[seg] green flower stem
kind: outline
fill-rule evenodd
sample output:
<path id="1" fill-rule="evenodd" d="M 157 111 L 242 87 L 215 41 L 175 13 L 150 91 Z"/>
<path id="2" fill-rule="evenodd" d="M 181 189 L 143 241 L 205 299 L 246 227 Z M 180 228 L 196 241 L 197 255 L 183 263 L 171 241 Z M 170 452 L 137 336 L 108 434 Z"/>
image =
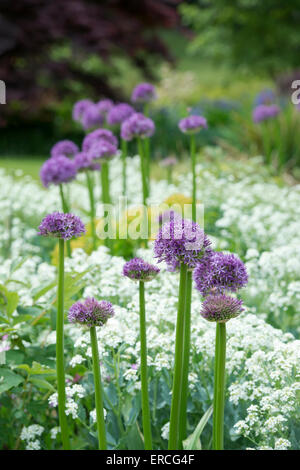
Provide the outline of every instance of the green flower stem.
<path id="1" fill-rule="evenodd" d="M 91 230 L 92 236 L 93 250 L 97 249 L 96 248 L 96 240 L 95 219 L 95 206 L 94 191 L 94 187 L 93 174 L 88 171 L 86 171 L 87 186 L 89 194 L 90 206 L 90 212 Z"/>
<path id="2" fill-rule="evenodd" d="M 56 330 L 56 366 L 57 376 L 58 398 L 59 424 L 60 424 L 63 447 L 64 450 L 69 450 L 70 448 L 68 426 L 65 411 L 66 394 L 65 393 L 65 381 L 64 358 L 64 240 L 59 238 L 59 257 L 58 280 L 57 307 Z"/>
<path id="3" fill-rule="evenodd" d="M 186 439 L 187 429 L 187 410 L 188 388 L 188 375 L 189 371 L 190 349 L 191 320 L 191 306 L 192 284 L 192 271 L 188 271 L 186 281 L 186 302 L 185 306 L 184 329 L 184 344 L 183 367 L 182 390 L 180 412 L 180 425 L 179 444 L 181 448 L 182 442 Z"/>
<path id="4" fill-rule="evenodd" d="M 97 424 L 99 447 L 100 450 L 107 450 L 106 434 L 104 417 L 103 404 L 101 377 L 100 366 L 99 354 L 97 342 L 96 329 L 95 327 L 90 327 L 90 334 L 92 350 L 93 366 L 94 381 L 95 389 L 95 400 L 96 408 Z"/>
<path id="5" fill-rule="evenodd" d="M 140 315 L 140 332 L 141 354 L 141 381 L 142 403 L 142 417 L 144 438 L 144 442 L 145 450 L 152 450 L 152 436 L 151 429 L 150 412 L 148 392 L 147 360 L 147 353 L 146 330 L 145 305 L 145 291 L 144 282 L 139 282 L 139 293 Z"/>
<path id="6" fill-rule="evenodd" d="M 196 155 L 195 136 L 193 133 L 190 138 L 190 152 L 191 156 L 192 172 L 192 220 L 196 222 Z"/>
<path id="7" fill-rule="evenodd" d="M 263 150 L 266 164 L 269 165 L 273 162 L 271 162 L 272 153 L 271 138 L 269 124 L 267 121 L 262 123 L 263 144 Z"/>
<path id="8" fill-rule="evenodd" d="M 137 138 L 138 144 L 138 152 L 140 156 L 141 175 L 142 179 L 143 202 L 144 205 L 148 204 L 147 203 L 147 197 L 148 193 L 147 186 L 147 177 L 146 172 L 145 157 L 142 143 L 141 138 Z"/>
<path id="9" fill-rule="evenodd" d="M 62 184 L 59 184 L 59 188 L 61 201 L 62 210 L 64 213 L 68 213 L 69 212 L 69 208 L 65 197 Z M 70 257 L 71 255 L 71 243 L 69 239 L 66 243 L 67 252 L 67 256 Z"/>
<path id="10" fill-rule="evenodd" d="M 184 319 L 185 309 L 186 289 L 187 267 L 183 262 L 180 267 L 180 276 L 179 293 L 178 306 L 176 330 L 175 357 L 174 374 L 172 394 L 171 412 L 170 419 L 170 428 L 168 450 L 178 450 L 179 442 L 179 422 L 180 416 L 181 394 L 182 388 L 183 366 L 184 336 Z"/>
<path id="11" fill-rule="evenodd" d="M 101 164 L 101 174 L 102 194 L 102 200 L 103 204 L 110 204 L 111 200 L 110 201 L 109 181 L 109 169 L 108 162 L 105 162 Z"/>
<path id="12" fill-rule="evenodd" d="M 167 172 L 167 178 L 168 184 L 172 184 L 173 182 L 173 171 L 172 167 L 168 167 Z"/>
<path id="13" fill-rule="evenodd" d="M 122 159 L 122 182 L 123 192 L 123 196 L 126 196 L 127 188 L 126 174 L 127 160 L 127 142 L 125 139 L 121 139 L 121 143 Z"/>
<path id="14" fill-rule="evenodd" d="M 110 204 L 111 202 L 109 184 L 109 162 L 105 162 L 101 164 L 101 175 L 102 195 L 102 201 L 104 205 Z M 109 238 L 105 238 L 104 242 L 107 247 L 111 250 L 112 250 L 112 242 Z"/>
<path id="15" fill-rule="evenodd" d="M 144 139 L 145 159 L 145 164 L 147 183 L 147 197 L 149 197 L 150 191 L 150 174 L 151 170 L 150 147 L 150 138 L 146 138 Z"/>
<path id="16" fill-rule="evenodd" d="M 226 323 L 222 323 L 218 322 L 216 326 L 215 362 L 214 394 L 213 409 L 213 450 L 223 450 L 224 442 L 224 416 L 225 394 L 225 373 L 226 351 Z"/>

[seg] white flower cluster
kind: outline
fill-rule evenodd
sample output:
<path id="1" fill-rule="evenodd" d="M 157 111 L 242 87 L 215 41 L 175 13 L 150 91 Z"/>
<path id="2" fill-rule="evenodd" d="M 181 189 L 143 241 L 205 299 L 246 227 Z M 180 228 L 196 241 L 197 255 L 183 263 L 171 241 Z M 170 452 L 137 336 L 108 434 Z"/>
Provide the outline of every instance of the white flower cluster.
<path id="1" fill-rule="evenodd" d="M 75 419 L 78 417 L 78 399 L 85 397 L 85 390 L 83 386 L 79 384 L 74 384 L 66 387 L 66 415 L 71 415 L 72 418 Z M 56 392 L 51 394 L 48 400 L 50 406 L 54 408 L 58 406 L 58 393 Z"/>
<path id="2" fill-rule="evenodd" d="M 34 424 L 23 428 L 20 437 L 20 439 L 26 443 L 26 450 L 39 450 L 41 449 L 41 445 L 40 440 L 36 437 L 40 437 L 44 431 L 44 427 L 36 424 Z"/>

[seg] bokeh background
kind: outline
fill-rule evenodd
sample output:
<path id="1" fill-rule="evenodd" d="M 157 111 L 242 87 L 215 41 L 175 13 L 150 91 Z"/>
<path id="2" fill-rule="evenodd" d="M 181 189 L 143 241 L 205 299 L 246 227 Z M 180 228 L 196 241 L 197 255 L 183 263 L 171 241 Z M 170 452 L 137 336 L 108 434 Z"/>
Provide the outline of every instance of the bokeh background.
<path id="1" fill-rule="evenodd" d="M 172 154 L 183 160 L 187 149 L 177 126 L 178 120 L 190 112 L 206 115 L 210 129 L 198 138 L 200 144 L 220 145 L 238 158 L 264 153 L 265 124 L 254 124 L 252 116 L 254 107 L 260 103 L 280 105 L 280 114 L 268 124 L 274 173 L 287 173 L 297 180 L 300 176 L 300 111 L 291 102 L 291 81 L 300 78 L 299 56 L 300 42 L 300 6 L 298 0 L 283 2 L 279 0 L 184 0 L 88 0 L 18 0 L 14 2 L 2 0 L 0 8 L 0 79 L 6 83 L 7 105 L 0 105 L 0 150 L 1 166 L 10 169 L 20 168 L 37 178 L 41 161 L 48 158 L 50 148 L 57 140 L 69 138 L 80 144 L 84 132 L 70 117 L 74 102 L 83 98 L 98 100 L 105 97 L 118 101 L 129 101 L 133 87 L 144 80 L 156 83 L 158 97 L 152 109 L 152 116 L 157 126 L 153 144 L 153 158 L 157 160 Z"/>

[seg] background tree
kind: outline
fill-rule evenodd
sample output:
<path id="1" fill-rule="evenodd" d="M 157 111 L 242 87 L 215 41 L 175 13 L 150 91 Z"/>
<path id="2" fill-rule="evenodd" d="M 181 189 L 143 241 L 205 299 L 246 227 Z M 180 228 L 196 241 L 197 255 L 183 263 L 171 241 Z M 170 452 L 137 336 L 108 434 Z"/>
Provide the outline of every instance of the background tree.
<path id="1" fill-rule="evenodd" d="M 287 68 L 292 68 L 299 65 L 300 42 L 300 5 L 299 0 L 290 0 L 286 2 L 279 0 L 195 0 L 181 4 L 179 8 L 185 24 L 192 27 L 196 33 L 191 46 L 192 52 L 196 51 L 219 62 L 224 60 L 232 65 L 267 73 L 273 77 L 280 71 Z"/>

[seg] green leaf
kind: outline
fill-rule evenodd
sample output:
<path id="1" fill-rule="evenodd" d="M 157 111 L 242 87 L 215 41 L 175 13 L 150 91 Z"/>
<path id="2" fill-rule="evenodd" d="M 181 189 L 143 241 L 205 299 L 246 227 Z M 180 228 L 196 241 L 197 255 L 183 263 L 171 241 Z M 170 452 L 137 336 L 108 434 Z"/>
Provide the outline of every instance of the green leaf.
<path id="1" fill-rule="evenodd" d="M 21 364 L 16 367 L 16 368 L 25 370 L 28 374 L 29 375 L 40 375 L 47 374 L 49 375 L 56 374 L 56 370 L 45 366 L 40 364 L 41 363 L 33 362 L 31 367 L 27 364 Z"/>
<path id="2" fill-rule="evenodd" d="M 7 316 L 10 317 L 17 307 L 18 306 L 19 298 L 18 294 L 15 292 L 10 292 L 4 285 L 0 285 L 0 297 L 1 303 L 6 311 Z"/>
<path id="3" fill-rule="evenodd" d="M 35 302 L 41 297 L 46 294 L 49 290 L 53 289 L 57 284 L 57 281 L 52 281 L 52 282 L 45 285 L 41 288 L 40 288 L 33 290 L 33 299 Z"/>
<path id="4" fill-rule="evenodd" d="M 2 393 L 12 388 L 17 386 L 22 382 L 25 380 L 19 375 L 6 368 L 0 368 L 0 393 Z"/>
<path id="5" fill-rule="evenodd" d="M 193 433 L 189 436 L 187 437 L 185 441 L 183 441 L 183 449 L 186 450 L 201 450 L 201 444 L 200 437 L 211 415 L 213 410 L 213 406 L 211 405 L 210 407 L 205 413 L 202 417 Z"/>
<path id="6" fill-rule="evenodd" d="M 46 380 L 45 379 L 41 379 L 34 377 L 30 377 L 28 380 L 39 388 L 41 388 L 49 390 L 53 392 L 55 392 L 55 388 Z"/>

